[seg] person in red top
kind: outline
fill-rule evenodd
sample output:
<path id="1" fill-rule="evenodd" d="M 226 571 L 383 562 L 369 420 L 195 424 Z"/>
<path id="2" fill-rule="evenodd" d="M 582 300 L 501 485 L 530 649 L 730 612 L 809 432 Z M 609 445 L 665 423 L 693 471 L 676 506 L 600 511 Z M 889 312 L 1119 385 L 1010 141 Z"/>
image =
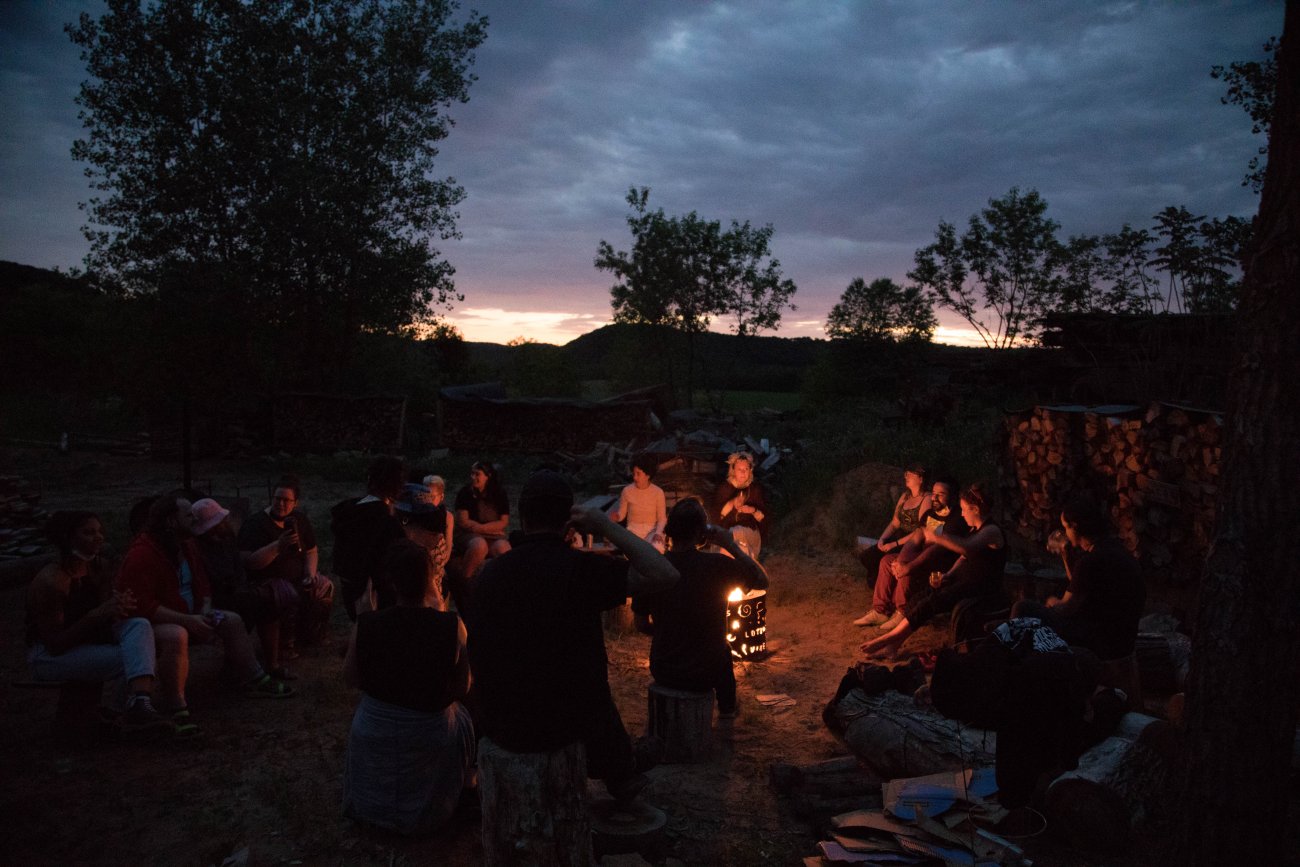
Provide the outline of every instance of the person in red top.
<path id="1" fill-rule="evenodd" d="M 292 695 L 292 689 L 267 674 L 254 656 L 251 638 L 237 612 L 213 609 L 207 576 L 191 532 L 193 521 L 191 504 L 182 491 L 162 495 L 151 504 L 143 531 L 131 542 L 117 580 L 119 590 L 131 592 L 134 600 L 133 614 L 151 621 L 160 659 L 158 670 L 161 703 L 171 711 L 178 726 L 192 727 L 185 692 L 189 666 L 188 651 L 190 642 L 210 643 L 220 638 L 232 668 L 247 676 L 247 690 L 253 695 L 276 698 Z"/>

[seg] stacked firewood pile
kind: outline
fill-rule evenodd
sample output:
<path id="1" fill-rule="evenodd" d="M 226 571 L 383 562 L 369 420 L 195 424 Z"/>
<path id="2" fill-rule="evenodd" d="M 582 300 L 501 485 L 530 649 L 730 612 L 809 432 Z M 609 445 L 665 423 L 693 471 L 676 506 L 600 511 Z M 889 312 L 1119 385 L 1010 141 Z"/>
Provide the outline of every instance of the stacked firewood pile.
<path id="1" fill-rule="evenodd" d="M 1144 411 L 1137 407 L 1040 407 L 1007 416 L 1001 475 L 1005 513 L 1016 530 L 1029 541 L 1041 544 L 1059 524 L 1059 510 L 1071 494 L 1088 491 L 1108 504 L 1117 534 L 1142 562 L 1147 578 L 1177 587 L 1195 581 L 1212 537 L 1221 453 L 1222 419 L 1217 413 L 1156 402 Z"/>
<path id="2" fill-rule="evenodd" d="M 40 495 L 35 486 L 19 476 L 0 476 L 0 564 L 46 553 L 47 548 L 42 529 L 47 517 L 46 513 L 39 507 Z"/>

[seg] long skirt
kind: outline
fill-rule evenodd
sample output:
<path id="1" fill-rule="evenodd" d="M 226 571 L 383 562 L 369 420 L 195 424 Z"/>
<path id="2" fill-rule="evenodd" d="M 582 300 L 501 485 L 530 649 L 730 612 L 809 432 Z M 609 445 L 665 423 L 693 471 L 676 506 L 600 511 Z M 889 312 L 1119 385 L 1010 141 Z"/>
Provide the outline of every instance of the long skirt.
<path id="1" fill-rule="evenodd" d="M 453 814 L 463 788 L 470 782 L 475 758 L 475 739 L 469 714 L 458 701 L 435 713 L 420 712 L 383 702 L 364 694 L 352 721 L 345 764 L 343 810 L 345 816 L 409 835 L 429 834 L 440 826 Z"/>

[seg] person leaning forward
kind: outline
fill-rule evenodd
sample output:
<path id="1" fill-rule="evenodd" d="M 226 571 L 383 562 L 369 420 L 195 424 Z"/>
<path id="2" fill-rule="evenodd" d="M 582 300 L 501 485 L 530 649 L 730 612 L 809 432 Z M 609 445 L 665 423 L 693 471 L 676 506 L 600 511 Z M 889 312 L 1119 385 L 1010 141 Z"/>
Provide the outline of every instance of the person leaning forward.
<path id="1" fill-rule="evenodd" d="M 589 777 L 603 780 L 611 795 L 620 801 L 632 797 L 646 783 L 635 761 L 632 744 L 610 692 L 600 612 L 623 604 L 629 595 L 666 589 L 678 582 L 679 572 L 647 542 L 614 522 L 599 509 L 573 508 L 573 491 L 560 474 L 544 469 L 526 480 L 519 503 L 523 529 L 518 545 L 484 566 L 466 614 L 469 653 L 480 711 L 480 732 L 511 753 L 551 752 L 581 741 L 586 747 Z M 627 561 L 570 548 L 563 535 L 570 523 L 580 532 L 602 535 L 627 557 Z"/>

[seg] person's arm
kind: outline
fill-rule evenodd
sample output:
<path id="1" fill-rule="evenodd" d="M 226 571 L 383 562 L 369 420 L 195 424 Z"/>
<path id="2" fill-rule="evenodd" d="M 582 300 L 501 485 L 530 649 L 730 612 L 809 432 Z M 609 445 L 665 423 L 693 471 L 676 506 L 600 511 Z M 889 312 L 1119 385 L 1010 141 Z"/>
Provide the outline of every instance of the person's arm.
<path id="1" fill-rule="evenodd" d="M 656 515 L 653 536 L 658 537 L 662 540 L 667 521 L 666 506 L 666 497 L 664 491 L 659 486 L 653 486 L 655 493 L 655 511 Z"/>
<path id="2" fill-rule="evenodd" d="M 468 694 L 472 683 L 472 679 L 467 650 L 467 633 L 463 621 L 457 618 L 457 656 L 454 670 L 451 690 L 453 699 L 457 701 L 463 701 Z"/>
<path id="3" fill-rule="evenodd" d="M 624 487 L 613 510 L 609 513 L 610 519 L 616 523 L 622 523 L 627 516 L 628 509 L 627 502 L 627 492 L 628 488 Z"/>
<path id="4" fill-rule="evenodd" d="M 881 532 L 878 538 L 877 547 L 883 552 L 888 552 L 900 548 L 900 543 L 892 541 L 893 536 L 901 526 L 897 516 L 900 508 L 905 502 L 908 495 L 905 491 L 898 500 L 892 513 L 890 521 Z"/>
<path id="5" fill-rule="evenodd" d="M 313 546 L 311 549 L 303 553 L 303 569 L 302 578 L 304 583 L 308 583 L 318 575 L 319 549 Z"/>
<path id="6" fill-rule="evenodd" d="M 104 624 L 111 623 L 126 615 L 123 600 L 115 593 L 70 626 L 65 626 L 64 612 L 51 574 L 35 578 L 29 593 L 29 608 L 33 613 L 37 637 L 51 655 L 57 656 L 78 645 L 87 643 Z"/>
<path id="7" fill-rule="evenodd" d="M 945 534 L 936 534 L 933 530 L 926 528 L 925 533 L 925 538 L 927 542 L 938 545 L 960 555 L 964 555 L 968 552 L 984 548 L 1001 548 L 1001 535 L 997 527 L 991 524 L 985 524 L 976 532 L 968 536 L 960 538 L 955 538 Z"/>
<path id="8" fill-rule="evenodd" d="M 258 548 L 241 552 L 241 558 L 246 569 L 257 571 L 267 567 L 285 550 L 293 543 L 296 534 L 287 530 L 277 538 Z"/>
<path id="9" fill-rule="evenodd" d="M 571 521 L 580 532 L 599 534 L 609 541 L 626 556 L 630 564 L 627 579 L 627 591 L 632 595 L 666 589 L 674 585 L 680 577 L 676 568 L 648 542 L 612 521 L 608 515 L 599 509 L 585 509 L 576 505 L 571 512 Z"/>
<path id="10" fill-rule="evenodd" d="M 736 541 L 733 535 L 724 528 L 711 525 L 707 529 L 708 541 L 728 552 L 745 574 L 744 587 L 748 590 L 756 590 L 767 589 L 769 585 L 769 577 L 762 565 L 752 558 Z"/>
<path id="11" fill-rule="evenodd" d="M 354 623 L 344 661 L 343 674 L 345 684 L 351 688 L 356 689 L 360 687 L 359 668 L 356 656 L 356 627 Z"/>
<path id="12" fill-rule="evenodd" d="M 453 547 L 454 541 L 455 515 L 449 510 L 445 510 L 445 535 L 446 555 L 449 557 Z"/>
<path id="13" fill-rule="evenodd" d="M 501 517 L 489 522 L 475 523 L 476 528 L 475 532 L 486 537 L 499 538 L 504 538 L 506 534 L 506 529 L 509 523 L 509 512 L 501 514 Z"/>

